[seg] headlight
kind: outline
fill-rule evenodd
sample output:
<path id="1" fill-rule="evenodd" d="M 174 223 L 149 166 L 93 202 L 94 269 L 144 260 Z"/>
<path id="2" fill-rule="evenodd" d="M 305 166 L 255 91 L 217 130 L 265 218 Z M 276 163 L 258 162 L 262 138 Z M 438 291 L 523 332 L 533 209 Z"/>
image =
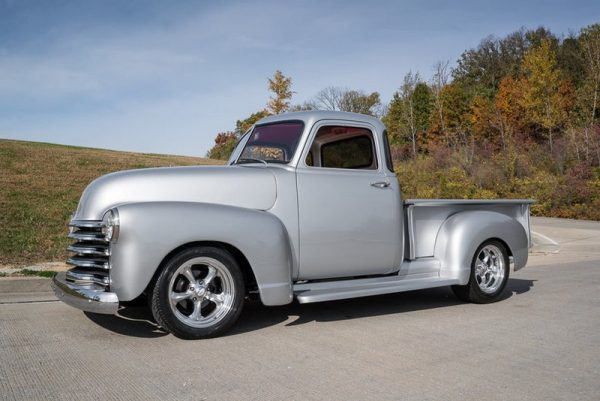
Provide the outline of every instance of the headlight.
<path id="1" fill-rule="evenodd" d="M 104 215 L 102 222 L 103 223 L 102 227 L 102 231 L 107 241 L 117 242 L 119 231 L 119 215 L 116 209 L 109 209 Z"/>

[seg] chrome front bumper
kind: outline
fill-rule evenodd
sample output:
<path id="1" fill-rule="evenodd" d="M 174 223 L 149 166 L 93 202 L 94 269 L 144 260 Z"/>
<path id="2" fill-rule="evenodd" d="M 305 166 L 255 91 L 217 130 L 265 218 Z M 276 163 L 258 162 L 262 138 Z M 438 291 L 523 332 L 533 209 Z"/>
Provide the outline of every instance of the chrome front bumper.
<path id="1" fill-rule="evenodd" d="M 103 314 L 115 314 L 119 306 L 119 301 L 117 295 L 111 292 L 106 292 L 103 288 L 93 285 L 75 285 L 66 281 L 66 273 L 62 272 L 55 275 L 52 281 L 51 286 L 59 300 L 71 306 L 84 311 Z"/>

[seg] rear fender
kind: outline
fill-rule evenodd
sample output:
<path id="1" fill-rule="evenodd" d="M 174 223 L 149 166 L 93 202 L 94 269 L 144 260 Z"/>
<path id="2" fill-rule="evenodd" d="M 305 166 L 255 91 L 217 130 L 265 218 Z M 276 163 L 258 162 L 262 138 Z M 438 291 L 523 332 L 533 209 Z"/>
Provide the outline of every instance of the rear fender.
<path id="1" fill-rule="evenodd" d="M 500 213 L 488 211 L 463 211 L 450 216 L 441 226 L 436 239 L 434 255 L 441 263 L 440 276 L 459 280 L 461 284 L 466 284 L 469 279 L 472 261 L 477 248 L 485 241 L 491 239 L 497 239 L 506 244 L 508 251 L 513 257 L 515 271 L 526 265 L 528 256 L 528 238 L 524 227 L 515 219 Z"/>

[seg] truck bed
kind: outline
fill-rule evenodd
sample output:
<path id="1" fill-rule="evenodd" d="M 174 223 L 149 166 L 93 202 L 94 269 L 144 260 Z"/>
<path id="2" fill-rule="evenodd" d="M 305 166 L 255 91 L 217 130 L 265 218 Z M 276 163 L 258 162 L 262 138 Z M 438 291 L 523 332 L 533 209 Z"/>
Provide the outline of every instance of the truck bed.
<path id="1" fill-rule="evenodd" d="M 465 200 L 409 199 L 404 202 L 404 216 L 406 220 L 406 231 L 405 258 L 410 260 L 433 256 L 436 237 L 442 225 L 446 219 L 456 213 L 469 210 L 479 210 L 492 211 L 504 214 L 515 219 L 522 224 L 527 234 L 530 245 L 531 243 L 529 211 L 530 205 L 535 201 L 526 199 L 504 200 Z"/>

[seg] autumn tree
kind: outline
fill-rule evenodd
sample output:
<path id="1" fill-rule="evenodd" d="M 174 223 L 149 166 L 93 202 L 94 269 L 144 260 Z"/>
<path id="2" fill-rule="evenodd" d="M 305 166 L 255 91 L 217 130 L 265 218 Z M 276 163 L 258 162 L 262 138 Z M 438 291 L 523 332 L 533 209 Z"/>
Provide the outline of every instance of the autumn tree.
<path id="1" fill-rule="evenodd" d="M 525 124 L 525 116 L 526 112 L 524 104 L 524 94 L 527 90 L 527 82 L 523 77 L 516 79 L 507 75 L 500 83 L 499 88 L 494 100 L 494 110 L 496 126 L 501 136 L 503 148 L 505 148 L 509 141 L 514 137 L 517 132 L 521 132 Z"/>
<path id="2" fill-rule="evenodd" d="M 236 143 L 237 143 L 238 137 L 235 132 L 227 131 L 229 132 L 222 132 L 218 134 L 215 139 L 215 144 L 207 153 L 207 157 L 214 159 L 223 160 L 227 160 L 233 151 Z"/>
<path id="3" fill-rule="evenodd" d="M 566 119 L 566 108 L 568 101 L 568 83 L 561 79 L 556 60 L 556 54 L 552 49 L 550 40 L 542 40 L 538 46 L 531 49 L 525 56 L 523 63 L 523 68 L 527 84 L 524 96 L 524 105 L 531 121 L 546 130 L 551 153 L 553 149 L 553 135 L 555 131 Z"/>
<path id="4" fill-rule="evenodd" d="M 594 134 L 596 123 L 600 115 L 598 105 L 600 94 L 600 24 L 595 24 L 582 29 L 579 39 L 579 46 L 582 54 L 584 75 L 583 83 L 579 89 L 577 98 L 578 102 L 578 108 L 582 114 L 584 126 L 582 130 L 583 136 L 583 148 L 587 160 L 590 156 L 590 152 L 595 150 L 597 162 L 600 164 L 600 138 Z"/>
<path id="5" fill-rule="evenodd" d="M 443 137 L 449 145 L 456 148 L 461 147 L 465 149 L 465 161 L 469 164 L 472 160 L 472 155 L 474 151 L 474 146 L 470 122 L 470 112 L 471 100 L 468 92 L 465 87 L 457 83 L 450 83 L 445 86 L 441 92 L 442 106 L 444 113 L 444 117 L 446 126 Z"/>
<path id="6" fill-rule="evenodd" d="M 598 106 L 600 91 L 600 24 L 595 24 L 582 29 L 579 41 L 581 50 L 583 54 L 585 73 L 585 78 L 583 87 L 586 99 L 589 103 L 588 110 L 588 125 L 592 125 L 598 117 Z"/>
<path id="7" fill-rule="evenodd" d="M 468 114 L 470 107 L 470 96 L 466 86 L 459 82 L 450 82 L 450 78 L 449 61 L 435 63 L 434 72 L 431 84 L 432 101 L 431 126 L 431 135 L 434 141 L 440 142 L 452 147 L 456 147 L 461 144 L 466 144 L 470 138 L 469 125 L 470 120 Z"/>
<path id="8" fill-rule="evenodd" d="M 268 108 L 253 113 L 245 119 L 236 121 L 235 131 L 231 131 L 219 133 L 215 139 L 215 144 L 207 153 L 207 157 L 223 160 L 227 160 L 241 136 L 259 120 L 272 114 L 278 114 L 287 111 L 290 106 L 290 100 L 293 93 L 291 89 L 292 78 L 285 77 L 281 71 L 277 70 L 273 78 L 268 79 L 268 85 L 269 89 L 273 94 L 268 103 Z"/>
<path id="9" fill-rule="evenodd" d="M 499 116 L 495 107 L 494 102 L 485 96 L 480 95 L 476 95 L 471 103 L 470 122 L 475 139 L 479 141 L 487 141 L 494 142 L 496 132 L 500 133 L 502 147 L 505 147 L 505 142 L 501 124 L 499 122 Z"/>
<path id="10" fill-rule="evenodd" d="M 268 78 L 268 85 L 269 89 L 273 94 L 268 103 L 268 111 L 272 114 L 280 114 L 287 111 L 290 107 L 290 103 L 293 93 L 291 89 L 292 80 L 291 77 L 286 77 L 281 71 L 277 70 L 272 78 Z"/>
<path id="11" fill-rule="evenodd" d="M 385 125 L 388 131 L 388 137 L 391 144 L 396 144 L 405 143 L 405 139 L 403 136 L 403 123 L 404 107 L 403 100 L 397 90 L 392 96 L 392 98 L 388 106 L 386 114 L 383 116 L 382 121 Z"/>

